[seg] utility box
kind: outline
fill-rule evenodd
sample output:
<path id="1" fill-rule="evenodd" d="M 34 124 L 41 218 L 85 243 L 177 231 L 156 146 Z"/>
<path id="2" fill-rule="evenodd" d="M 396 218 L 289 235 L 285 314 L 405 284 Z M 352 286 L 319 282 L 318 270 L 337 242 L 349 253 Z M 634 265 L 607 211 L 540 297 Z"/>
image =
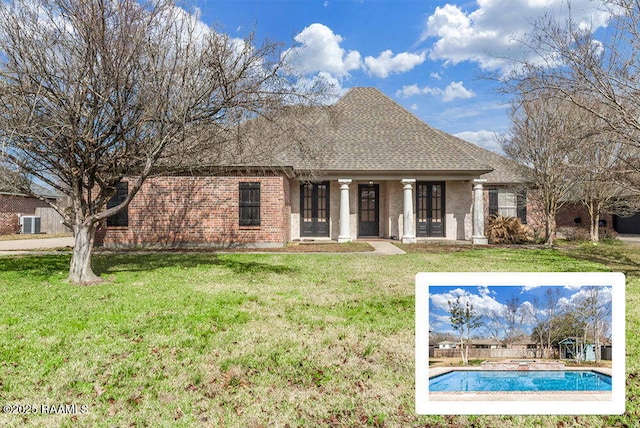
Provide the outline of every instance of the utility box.
<path id="1" fill-rule="evenodd" d="M 41 225 L 41 218 L 38 216 L 21 216 L 20 218 L 21 234 L 39 234 Z"/>

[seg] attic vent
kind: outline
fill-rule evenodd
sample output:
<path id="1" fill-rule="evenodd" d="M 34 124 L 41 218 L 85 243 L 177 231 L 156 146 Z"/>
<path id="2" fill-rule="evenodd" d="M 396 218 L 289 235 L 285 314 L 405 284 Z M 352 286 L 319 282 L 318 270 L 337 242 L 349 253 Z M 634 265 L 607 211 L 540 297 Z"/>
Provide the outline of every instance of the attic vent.
<path id="1" fill-rule="evenodd" d="M 21 216 L 20 218 L 21 234 L 39 234 L 40 232 L 41 218 L 38 216 Z"/>

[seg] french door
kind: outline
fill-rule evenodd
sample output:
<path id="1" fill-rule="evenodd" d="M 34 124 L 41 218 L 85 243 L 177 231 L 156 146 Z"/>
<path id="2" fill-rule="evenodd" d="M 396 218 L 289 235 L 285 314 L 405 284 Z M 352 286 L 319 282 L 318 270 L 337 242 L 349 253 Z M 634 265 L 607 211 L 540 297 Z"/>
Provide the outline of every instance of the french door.
<path id="1" fill-rule="evenodd" d="M 359 200 L 358 207 L 358 235 L 364 237 L 379 237 L 379 184 L 360 184 L 358 187 Z"/>
<path id="2" fill-rule="evenodd" d="M 418 237 L 445 237 L 445 224 L 444 220 L 445 206 L 445 182 L 418 182 L 416 192 L 416 202 L 417 234 Z"/>
<path id="3" fill-rule="evenodd" d="M 301 198 L 301 236 L 306 237 L 328 237 L 330 233 L 329 222 L 329 182 L 321 182 L 317 183 L 302 183 L 300 192 Z"/>

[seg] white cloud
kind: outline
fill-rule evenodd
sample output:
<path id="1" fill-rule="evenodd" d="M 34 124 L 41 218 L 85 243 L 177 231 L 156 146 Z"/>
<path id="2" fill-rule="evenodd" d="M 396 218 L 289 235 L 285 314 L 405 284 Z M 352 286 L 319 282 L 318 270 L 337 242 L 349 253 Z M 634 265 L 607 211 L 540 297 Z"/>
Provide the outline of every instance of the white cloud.
<path id="1" fill-rule="evenodd" d="M 435 72 L 431 72 L 433 73 L 430 73 L 430 77 L 431 77 L 437 80 L 441 80 L 442 78 L 439 73 Z"/>
<path id="2" fill-rule="evenodd" d="M 364 61 L 365 67 L 368 73 L 377 77 L 384 78 L 388 77 L 390 74 L 406 72 L 423 63 L 426 59 L 426 52 L 418 54 L 404 52 L 394 56 L 392 50 L 385 50 L 376 58 L 371 56 L 367 56 Z"/>
<path id="3" fill-rule="evenodd" d="M 461 299 L 461 303 L 469 302 L 477 313 L 483 315 L 490 315 L 494 313 L 501 313 L 505 308 L 505 306 L 494 299 L 490 294 L 488 290 L 480 291 L 481 295 L 469 293 L 462 289 L 456 289 L 446 293 L 436 294 L 430 294 L 430 298 L 433 306 L 447 312 L 449 311 L 449 301 L 455 301 L 459 296 Z"/>
<path id="4" fill-rule="evenodd" d="M 462 99 L 467 99 L 475 97 L 476 94 L 472 91 L 464 88 L 463 82 L 451 82 L 445 89 L 443 95 L 443 101 L 448 102 L 459 98 Z"/>
<path id="5" fill-rule="evenodd" d="M 594 298 L 597 296 L 598 303 L 602 304 L 602 305 L 611 303 L 612 297 L 612 292 L 611 287 L 597 287 L 597 294 L 595 294 L 594 289 L 590 287 L 582 287 L 579 291 L 570 296 L 568 303 L 573 305 L 582 303 L 583 302 L 590 298 Z"/>
<path id="6" fill-rule="evenodd" d="M 572 0 L 570 13 L 565 0 L 513 0 L 506 8 L 503 0 L 477 0 L 477 9 L 471 12 L 463 10 L 460 6 L 448 4 L 436 8 L 435 12 L 427 19 L 426 26 L 421 38 L 422 42 L 430 38 L 436 38 L 429 55 L 432 60 L 443 60 L 447 63 L 455 64 L 465 61 L 477 62 L 483 70 L 498 70 L 507 71 L 512 63 L 506 58 L 521 58 L 525 54 L 523 47 L 519 42 L 531 28 L 532 21 L 548 14 L 561 22 L 571 17 L 582 29 L 591 26 L 594 30 L 606 26 L 610 15 L 602 6 L 602 2 L 590 0 Z"/>
<path id="7" fill-rule="evenodd" d="M 444 89 L 426 86 L 421 88 L 416 84 L 408 85 L 397 91 L 396 96 L 400 98 L 407 98 L 419 95 L 429 95 L 442 97 L 441 98 L 443 102 L 449 102 L 458 99 L 468 99 L 477 96 L 474 92 L 464 87 L 463 81 L 458 82 L 452 82 Z"/>
<path id="8" fill-rule="evenodd" d="M 288 49 L 284 54 L 287 58 L 287 62 L 301 72 L 306 74 L 310 73 L 327 72 L 338 78 L 347 77 L 351 71 L 361 68 L 361 54 L 357 51 L 346 52 L 340 45 L 344 38 L 336 34 L 328 27 L 318 23 L 314 23 L 306 28 L 293 39 L 301 45 Z"/>
<path id="9" fill-rule="evenodd" d="M 454 135 L 459 138 L 496 153 L 501 154 L 503 153 L 498 141 L 494 132 L 485 130 L 475 131 L 477 132 L 468 131 L 455 134 Z M 538 286 L 525 286 L 523 291 L 527 291 Z"/>

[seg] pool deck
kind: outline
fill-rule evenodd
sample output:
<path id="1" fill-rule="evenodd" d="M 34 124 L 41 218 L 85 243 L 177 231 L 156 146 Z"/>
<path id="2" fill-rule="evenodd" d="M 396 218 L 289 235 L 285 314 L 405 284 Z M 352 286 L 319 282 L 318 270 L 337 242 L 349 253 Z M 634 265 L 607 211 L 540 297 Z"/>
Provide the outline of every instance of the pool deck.
<path id="1" fill-rule="evenodd" d="M 575 391 L 567 392 L 563 391 L 551 392 L 493 392 L 429 392 L 429 401 L 612 401 L 612 392 L 608 391 Z M 429 378 L 430 378 L 456 370 L 476 371 L 483 370 L 481 367 L 435 367 L 429 369 Z M 612 369 L 604 367 L 566 367 L 565 370 L 572 371 L 592 371 L 612 376 Z"/>
<path id="2" fill-rule="evenodd" d="M 476 393 L 448 392 L 429 392 L 429 401 L 458 401 L 460 402 L 473 401 L 551 401 L 555 402 L 560 401 L 612 401 L 612 392 L 596 392 L 591 391 L 587 392 L 560 392 L 550 393 L 528 392 L 498 392 Z"/>

